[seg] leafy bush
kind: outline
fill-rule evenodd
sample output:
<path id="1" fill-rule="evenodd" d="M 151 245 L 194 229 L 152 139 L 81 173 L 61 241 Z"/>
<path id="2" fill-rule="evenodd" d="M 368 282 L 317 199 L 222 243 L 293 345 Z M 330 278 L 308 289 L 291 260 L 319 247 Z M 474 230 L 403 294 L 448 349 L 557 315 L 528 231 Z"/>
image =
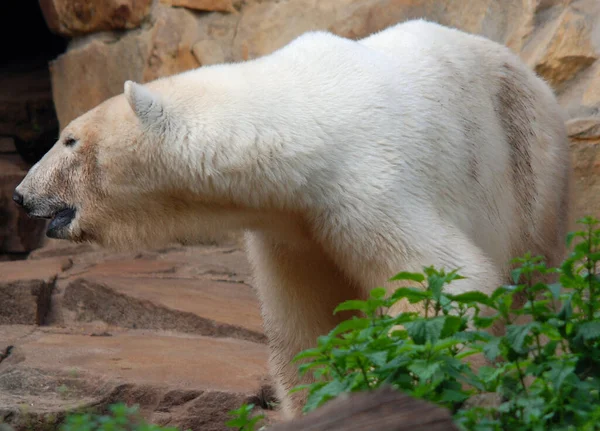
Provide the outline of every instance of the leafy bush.
<path id="1" fill-rule="evenodd" d="M 424 268 L 423 273 L 399 273 L 390 280 L 417 282 L 423 287 L 400 287 L 389 297 L 383 288 L 374 289 L 367 300 L 348 300 L 336 307 L 335 314 L 346 309 L 361 315 L 342 322 L 328 334 L 318 338 L 316 347 L 302 352 L 296 357 L 301 375 L 312 371 L 317 383 L 298 387 L 292 391 L 308 390 L 308 398 L 303 412 L 312 411 L 342 393 L 371 390 L 383 385 L 389 385 L 415 397 L 430 401 L 451 410 L 457 425 L 463 430 L 600 430 L 600 278 L 595 271 L 600 257 L 600 231 L 596 227 L 599 220 L 586 218 L 579 221 L 585 229 L 570 234 L 566 240 L 571 252 L 559 268 L 548 268 L 542 257 L 526 255 L 513 261 L 516 266 L 512 273 L 514 285 L 501 286 L 490 295 L 479 292 L 451 295 L 443 288 L 462 277 L 456 270 L 448 272 L 431 267 Z M 425 313 L 407 312 L 392 317 L 386 313 L 399 300 L 421 305 Z M 477 369 L 468 361 L 476 355 L 484 356 L 488 362 Z M 495 335 L 488 329 L 497 324 L 505 325 L 504 334 Z M 539 278 L 555 275 L 559 283 L 546 284 Z M 244 428 L 237 422 L 239 430 L 252 431 L 254 424 Z M 526 303 L 521 307 L 513 307 L 521 297 Z M 248 419 L 250 410 L 244 410 Z"/>
<path id="2" fill-rule="evenodd" d="M 60 427 L 60 431 L 179 431 L 175 428 L 167 427 L 162 427 L 144 422 L 139 415 L 137 406 L 129 407 L 123 403 L 120 403 L 109 406 L 109 415 L 99 415 L 86 413 L 72 414 L 67 416 L 64 424 Z"/>

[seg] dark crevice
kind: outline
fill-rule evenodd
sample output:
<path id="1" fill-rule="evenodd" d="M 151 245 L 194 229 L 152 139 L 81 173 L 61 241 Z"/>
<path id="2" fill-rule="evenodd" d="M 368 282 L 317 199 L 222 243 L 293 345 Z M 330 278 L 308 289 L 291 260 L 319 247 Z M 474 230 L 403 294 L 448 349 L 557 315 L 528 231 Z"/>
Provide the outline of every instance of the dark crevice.
<path id="1" fill-rule="evenodd" d="M 258 391 L 258 393 L 247 398 L 246 403 L 251 403 L 265 410 L 275 410 L 275 406 L 278 404 L 279 400 L 276 398 L 274 388 L 268 384 L 263 384 Z"/>
<path id="2" fill-rule="evenodd" d="M 52 98 L 49 62 L 66 51 L 68 40 L 51 32 L 46 24 L 38 0 L 25 0 L 17 2 L 10 1 L 0 3 L 0 16 L 5 17 L 0 30 L 2 40 L 9 41 L 15 38 L 15 23 L 26 23 L 28 37 L 19 39 L 19 43 L 4 43 L 0 68 L 0 110 L 2 114 L 0 121 L 0 136 L 11 137 L 18 153 L 28 165 L 36 163 L 55 142 L 59 132 L 59 126 Z"/>
<path id="3" fill-rule="evenodd" d="M 12 352 L 15 346 L 9 345 L 2 351 L 0 351 L 0 363 L 2 362 L 9 357 Z"/>

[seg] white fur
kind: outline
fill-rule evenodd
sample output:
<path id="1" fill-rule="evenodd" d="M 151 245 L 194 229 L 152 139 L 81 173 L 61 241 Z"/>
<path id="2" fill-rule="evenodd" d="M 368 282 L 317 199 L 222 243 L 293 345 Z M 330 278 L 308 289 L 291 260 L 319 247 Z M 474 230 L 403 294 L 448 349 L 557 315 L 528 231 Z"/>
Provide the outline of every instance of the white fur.
<path id="1" fill-rule="evenodd" d="M 537 190 L 530 223 L 519 218 L 518 202 L 511 184 L 509 150 L 502 124 L 492 101 L 499 89 L 498 70 L 506 62 L 526 70 L 504 46 L 420 20 L 396 26 L 358 42 L 319 32 L 306 34 L 271 55 L 242 64 L 207 67 L 153 83 L 153 91 L 163 93 L 173 135 L 164 153 L 190 189 L 202 197 L 227 198 L 236 205 L 261 211 L 265 219 L 247 219 L 248 248 L 273 350 L 271 362 L 287 414 L 297 414 L 299 401 L 287 396 L 284 390 L 299 382 L 288 360 L 336 323 L 330 312 L 338 301 L 363 294 L 400 270 L 418 270 L 429 264 L 460 270 L 469 279 L 452 284 L 452 291 L 479 290 L 489 292 L 506 280 L 509 259 L 535 245 L 547 227 L 556 236 L 538 241 L 559 248 L 564 225 L 548 226 L 546 211 L 557 211 L 568 170 L 567 143 L 560 112 L 549 88 L 528 70 L 525 81 L 515 83 L 532 91 L 538 103 L 527 107 L 537 117 L 531 162 Z M 479 175 L 476 181 L 467 173 L 467 162 L 476 153 Z M 470 125 L 471 141 L 465 139 L 465 121 Z M 527 233 L 530 243 L 524 243 L 523 232 Z"/>

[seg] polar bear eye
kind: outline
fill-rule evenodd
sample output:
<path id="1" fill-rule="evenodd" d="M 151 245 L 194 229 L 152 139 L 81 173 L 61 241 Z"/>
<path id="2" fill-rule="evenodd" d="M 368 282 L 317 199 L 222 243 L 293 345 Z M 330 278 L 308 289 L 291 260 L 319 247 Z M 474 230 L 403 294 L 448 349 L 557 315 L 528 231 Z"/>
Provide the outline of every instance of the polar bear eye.
<path id="1" fill-rule="evenodd" d="M 72 147 L 76 144 L 77 140 L 75 138 L 69 137 L 64 140 L 64 145 L 67 147 Z"/>

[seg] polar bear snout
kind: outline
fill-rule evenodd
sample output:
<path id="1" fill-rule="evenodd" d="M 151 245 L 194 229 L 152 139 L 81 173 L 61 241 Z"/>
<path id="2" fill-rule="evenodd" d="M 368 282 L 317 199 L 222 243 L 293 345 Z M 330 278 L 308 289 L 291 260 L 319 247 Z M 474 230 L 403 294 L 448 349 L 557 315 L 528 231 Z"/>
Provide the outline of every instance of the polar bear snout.
<path id="1" fill-rule="evenodd" d="M 69 239 L 69 228 L 76 215 L 76 210 L 58 198 L 37 196 L 35 193 L 24 191 L 21 183 L 14 191 L 13 196 L 13 200 L 18 206 L 22 207 L 28 216 L 34 218 L 46 219 L 50 220 L 46 233 L 47 237 L 58 239 Z"/>

